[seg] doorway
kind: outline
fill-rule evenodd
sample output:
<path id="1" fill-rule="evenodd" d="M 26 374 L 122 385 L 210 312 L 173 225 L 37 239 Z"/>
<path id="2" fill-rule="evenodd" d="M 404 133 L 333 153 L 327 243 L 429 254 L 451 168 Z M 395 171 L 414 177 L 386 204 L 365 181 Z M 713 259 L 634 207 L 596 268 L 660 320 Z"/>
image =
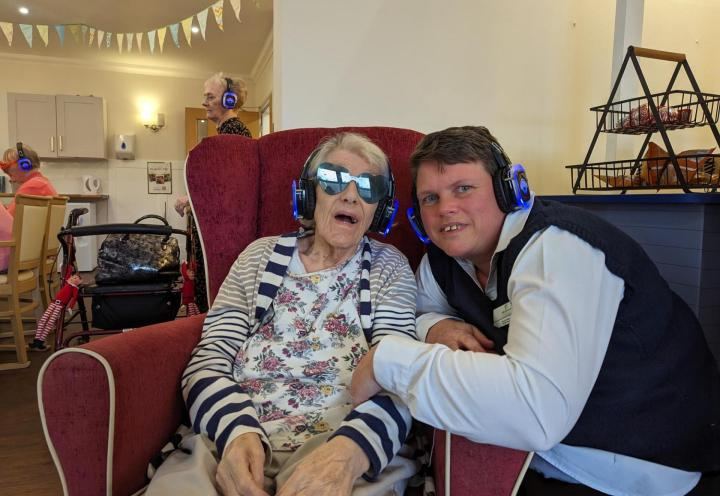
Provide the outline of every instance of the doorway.
<path id="1" fill-rule="evenodd" d="M 185 131 L 186 153 L 196 146 L 203 138 L 217 135 L 216 125 L 206 118 L 206 112 L 204 108 L 191 108 L 189 107 L 185 109 Z M 260 112 L 257 111 L 237 110 L 238 117 L 248 128 L 253 138 L 258 138 L 260 135 Z"/>

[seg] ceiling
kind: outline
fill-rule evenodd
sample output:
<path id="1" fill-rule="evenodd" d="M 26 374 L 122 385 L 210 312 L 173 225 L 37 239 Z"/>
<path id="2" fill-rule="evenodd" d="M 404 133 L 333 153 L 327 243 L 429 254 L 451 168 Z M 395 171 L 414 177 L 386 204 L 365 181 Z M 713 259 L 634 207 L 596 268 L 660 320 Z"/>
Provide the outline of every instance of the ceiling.
<path id="1" fill-rule="evenodd" d="M 224 1 L 224 32 L 219 29 L 211 9 L 208 15 L 205 41 L 200 32 L 192 35 L 192 46 L 188 46 L 181 26 L 178 33 L 179 47 L 175 46 L 168 28 L 162 55 L 158 50 L 157 41 L 154 54 L 150 55 L 147 32 L 176 23 L 212 5 L 213 0 L 174 0 L 170 2 L 139 0 L 3 0 L 0 4 L 0 21 L 15 23 L 12 47 L 8 45 L 4 36 L 0 33 L 0 57 L 6 54 L 43 56 L 76 59 L 90 63 L 124 65 L 162 73 L 201 77 L 220 70 L 233 75 L 249 76 L 272 30 L 272 0 L 242 0 L 239 23 L 229 0 Z M 63 47 L 54 28 L 58 24 L 83 24 L 113 34 L 111 48 L 98 48 L 97 40 L 90 46 L 84 43 L 77 43 L 66 27 Z M 17 23 L 38 25 L 49 24 L 48 46 L 46 48 L 37 31 L 33 31 L 33 48 L 29 47 Z M 126 51 L 126 41 L 120 54 L 115 33 L 139 33 L 145 33 L 140 53 L 135 40 L 131 52 Z M 25 6 L 31 11 L 27 16 L 18 12 L 19 6 Z M 194 17 L 192 26 L 198 26 L 198 21 Z"/>

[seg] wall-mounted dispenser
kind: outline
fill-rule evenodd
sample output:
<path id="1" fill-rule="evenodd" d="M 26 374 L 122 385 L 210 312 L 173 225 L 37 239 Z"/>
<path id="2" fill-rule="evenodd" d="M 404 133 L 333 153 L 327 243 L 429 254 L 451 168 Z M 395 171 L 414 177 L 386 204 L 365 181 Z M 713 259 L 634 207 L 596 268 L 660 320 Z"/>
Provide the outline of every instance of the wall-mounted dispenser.
<path id="1" fill-rule="evenodd" d="M 127 160 L 131 160 L 135 159 L 135 134 L 120 134 L 114 136 L 114 146 L 113 146 L 115 157 L 118 159 Z"/>

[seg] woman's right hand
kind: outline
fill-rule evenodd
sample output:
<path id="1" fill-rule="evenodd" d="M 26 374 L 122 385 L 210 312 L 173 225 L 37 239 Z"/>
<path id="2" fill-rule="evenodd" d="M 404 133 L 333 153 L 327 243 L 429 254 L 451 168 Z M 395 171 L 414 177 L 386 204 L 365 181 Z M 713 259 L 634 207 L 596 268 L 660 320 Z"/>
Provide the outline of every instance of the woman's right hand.
<path id="1" fill-rule="evenodd" d="M 269 496 L 263 489 L 265 453 L 259 436 L 255 433 L 246 433 L 236 438 L 228 445 L 218 466 L 216 480 L 224 496 Z"/>
<path id="2" fill-rule="evenodd" d="M 189 206 L 189 197 L 187 196 L 182 196 L 177 199 L 175 203 L 174 208 L 176 211 L 180 216 L 184 216 L 185 215 L 185 211 Z"/>

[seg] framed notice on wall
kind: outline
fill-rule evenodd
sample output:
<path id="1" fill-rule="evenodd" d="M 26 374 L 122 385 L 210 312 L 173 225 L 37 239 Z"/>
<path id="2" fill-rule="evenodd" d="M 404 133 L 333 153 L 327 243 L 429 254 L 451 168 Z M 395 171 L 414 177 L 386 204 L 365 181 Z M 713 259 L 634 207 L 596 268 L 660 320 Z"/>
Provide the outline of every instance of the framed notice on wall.
<path id="1" fill-rule="evenodd" d="M 147 170 L 148 192 L 150 194 L 172 194 L 172 171 L 171 162 L 147 162 Z"/>

